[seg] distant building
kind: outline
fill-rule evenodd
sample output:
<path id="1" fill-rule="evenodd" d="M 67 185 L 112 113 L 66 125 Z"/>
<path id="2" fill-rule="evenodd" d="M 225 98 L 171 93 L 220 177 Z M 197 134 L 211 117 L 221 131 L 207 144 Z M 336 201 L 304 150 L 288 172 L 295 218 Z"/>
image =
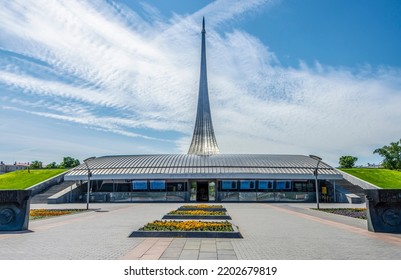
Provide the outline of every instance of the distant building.
<path id="1" fill-rule="evenodd" d="M 2 174 L 19 170 L 23 170 L 28 168 L 29 166 L 29 164 L 25 163 L 16 163 L 16 162 L 13 164 L 4 164 L 4 163 L 2 160 L 0 163 L 0 174 Z"/>

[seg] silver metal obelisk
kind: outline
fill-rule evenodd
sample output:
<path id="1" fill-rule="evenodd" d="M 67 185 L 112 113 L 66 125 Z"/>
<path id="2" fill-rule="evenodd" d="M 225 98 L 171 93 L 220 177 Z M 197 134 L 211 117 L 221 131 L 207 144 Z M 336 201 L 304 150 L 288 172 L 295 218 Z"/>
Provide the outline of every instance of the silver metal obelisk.
<path id="1" fill-rule="evenodd" d="M 189 149 L 188 154 L 203 155 L 207 156 L 208 155 L 218 154 L 219 150 L 215 136 L 213 127 L 210 107 L 209 100 L 207 78 L 206 58 L 205 25 L 205 20 L 203 17 L 202 30 L 201 63 L 200 74 L 200 78 L 199 91 L 197 113 L 194 131 L 192 141 Z"/>

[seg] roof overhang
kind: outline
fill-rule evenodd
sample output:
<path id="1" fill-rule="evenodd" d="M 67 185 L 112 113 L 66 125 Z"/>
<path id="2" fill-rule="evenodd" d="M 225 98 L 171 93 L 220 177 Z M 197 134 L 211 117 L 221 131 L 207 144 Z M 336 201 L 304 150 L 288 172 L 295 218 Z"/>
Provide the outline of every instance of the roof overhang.
<path id="1" fill-rule="evenodd" d="M 91 180 L 125 180 L 148 179 L 175 179 L 184 180 L 207 179 L 249 179 L 300 180 L 315 179 L 314 172 L 316 168 L 316 161 L 307 156 L 297 155 L 269 155 L 253 154 L 255 155 L 243 154 L 231 155 L 223 154 L 210 156 L 184 155 L 172 154 L 174 155 L 144 155 L 122 156 L 112 156 L 95 158 L 89 162 L 87 167 L 83 164 L 69 171 L 64 178 L 66 180 L 86 180 L 88 175 L 88 169 L 89 168 L 92 175 Z M 333 180 L 341 180 L 343 175 L 334 168 L 320 161 L 318 173 L 318 179 Z"/>

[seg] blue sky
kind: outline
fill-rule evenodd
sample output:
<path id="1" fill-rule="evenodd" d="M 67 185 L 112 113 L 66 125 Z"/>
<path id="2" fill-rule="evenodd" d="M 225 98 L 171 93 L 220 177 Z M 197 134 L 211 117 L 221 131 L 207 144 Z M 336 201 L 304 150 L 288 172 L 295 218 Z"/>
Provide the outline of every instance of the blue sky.
<path id="1" fill-rule="evenodd" d="M 359 164 L 380 162 L 380 158 L 372 154 L 373 150 L 400 138 L 401 72 L 401 2 L 396 0 L 378 1 L 261 0 L 239 1 L 160 1 L 72 1 L 2 1 L 0 12 L 0 160 L 5 162 L 41 160 L 45 163 L 61 161 L 63 156 L 72 156 L 81 160 L 90 156 L 126 154 L 186 153 L 190 143 L 195 118 L 199 73 L 201 19 L 206 18 L 209 93 L 216 137 L 222 153 L 317 154 L 330 164 L 337 165 L 339 156 L 349 154 L 359 157 Z"/>

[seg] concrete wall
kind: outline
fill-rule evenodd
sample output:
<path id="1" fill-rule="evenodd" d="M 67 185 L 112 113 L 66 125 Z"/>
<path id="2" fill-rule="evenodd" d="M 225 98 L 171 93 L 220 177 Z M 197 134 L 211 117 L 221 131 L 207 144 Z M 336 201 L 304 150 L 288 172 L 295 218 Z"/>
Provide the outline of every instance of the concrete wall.
<path id="1" fill-rule="evenodd" d="M 77 200 L 82 192 L 80 187 L 75 184 L 71 185 L 73 186 L 68 187 L 61 191 L 53 195 L 48 198 L 48 204 L 68 203 L 73 202 L 77 202 Z"/>
<path id="2" fill-rule="evenodd" d="M 47 180 L 39 183 L 28 188 L 26 189 L 31 190 L 32 190 L 32 196 L 33 196 L 47 189 L 52 186 L 60 183 L 64 181 L 64 175 L 68 172 L 66 171 Z"/>
<path id="3" fill-rule="evenodd" d="M 336 186 L 336 194 L 335 192 L 336 198 L 336 202 L 341 203 L 346 203 L 357 204 L 362 203 L 362 201 L 361 197 L 348 191 L 344 189 L 339 186 Z"/>

